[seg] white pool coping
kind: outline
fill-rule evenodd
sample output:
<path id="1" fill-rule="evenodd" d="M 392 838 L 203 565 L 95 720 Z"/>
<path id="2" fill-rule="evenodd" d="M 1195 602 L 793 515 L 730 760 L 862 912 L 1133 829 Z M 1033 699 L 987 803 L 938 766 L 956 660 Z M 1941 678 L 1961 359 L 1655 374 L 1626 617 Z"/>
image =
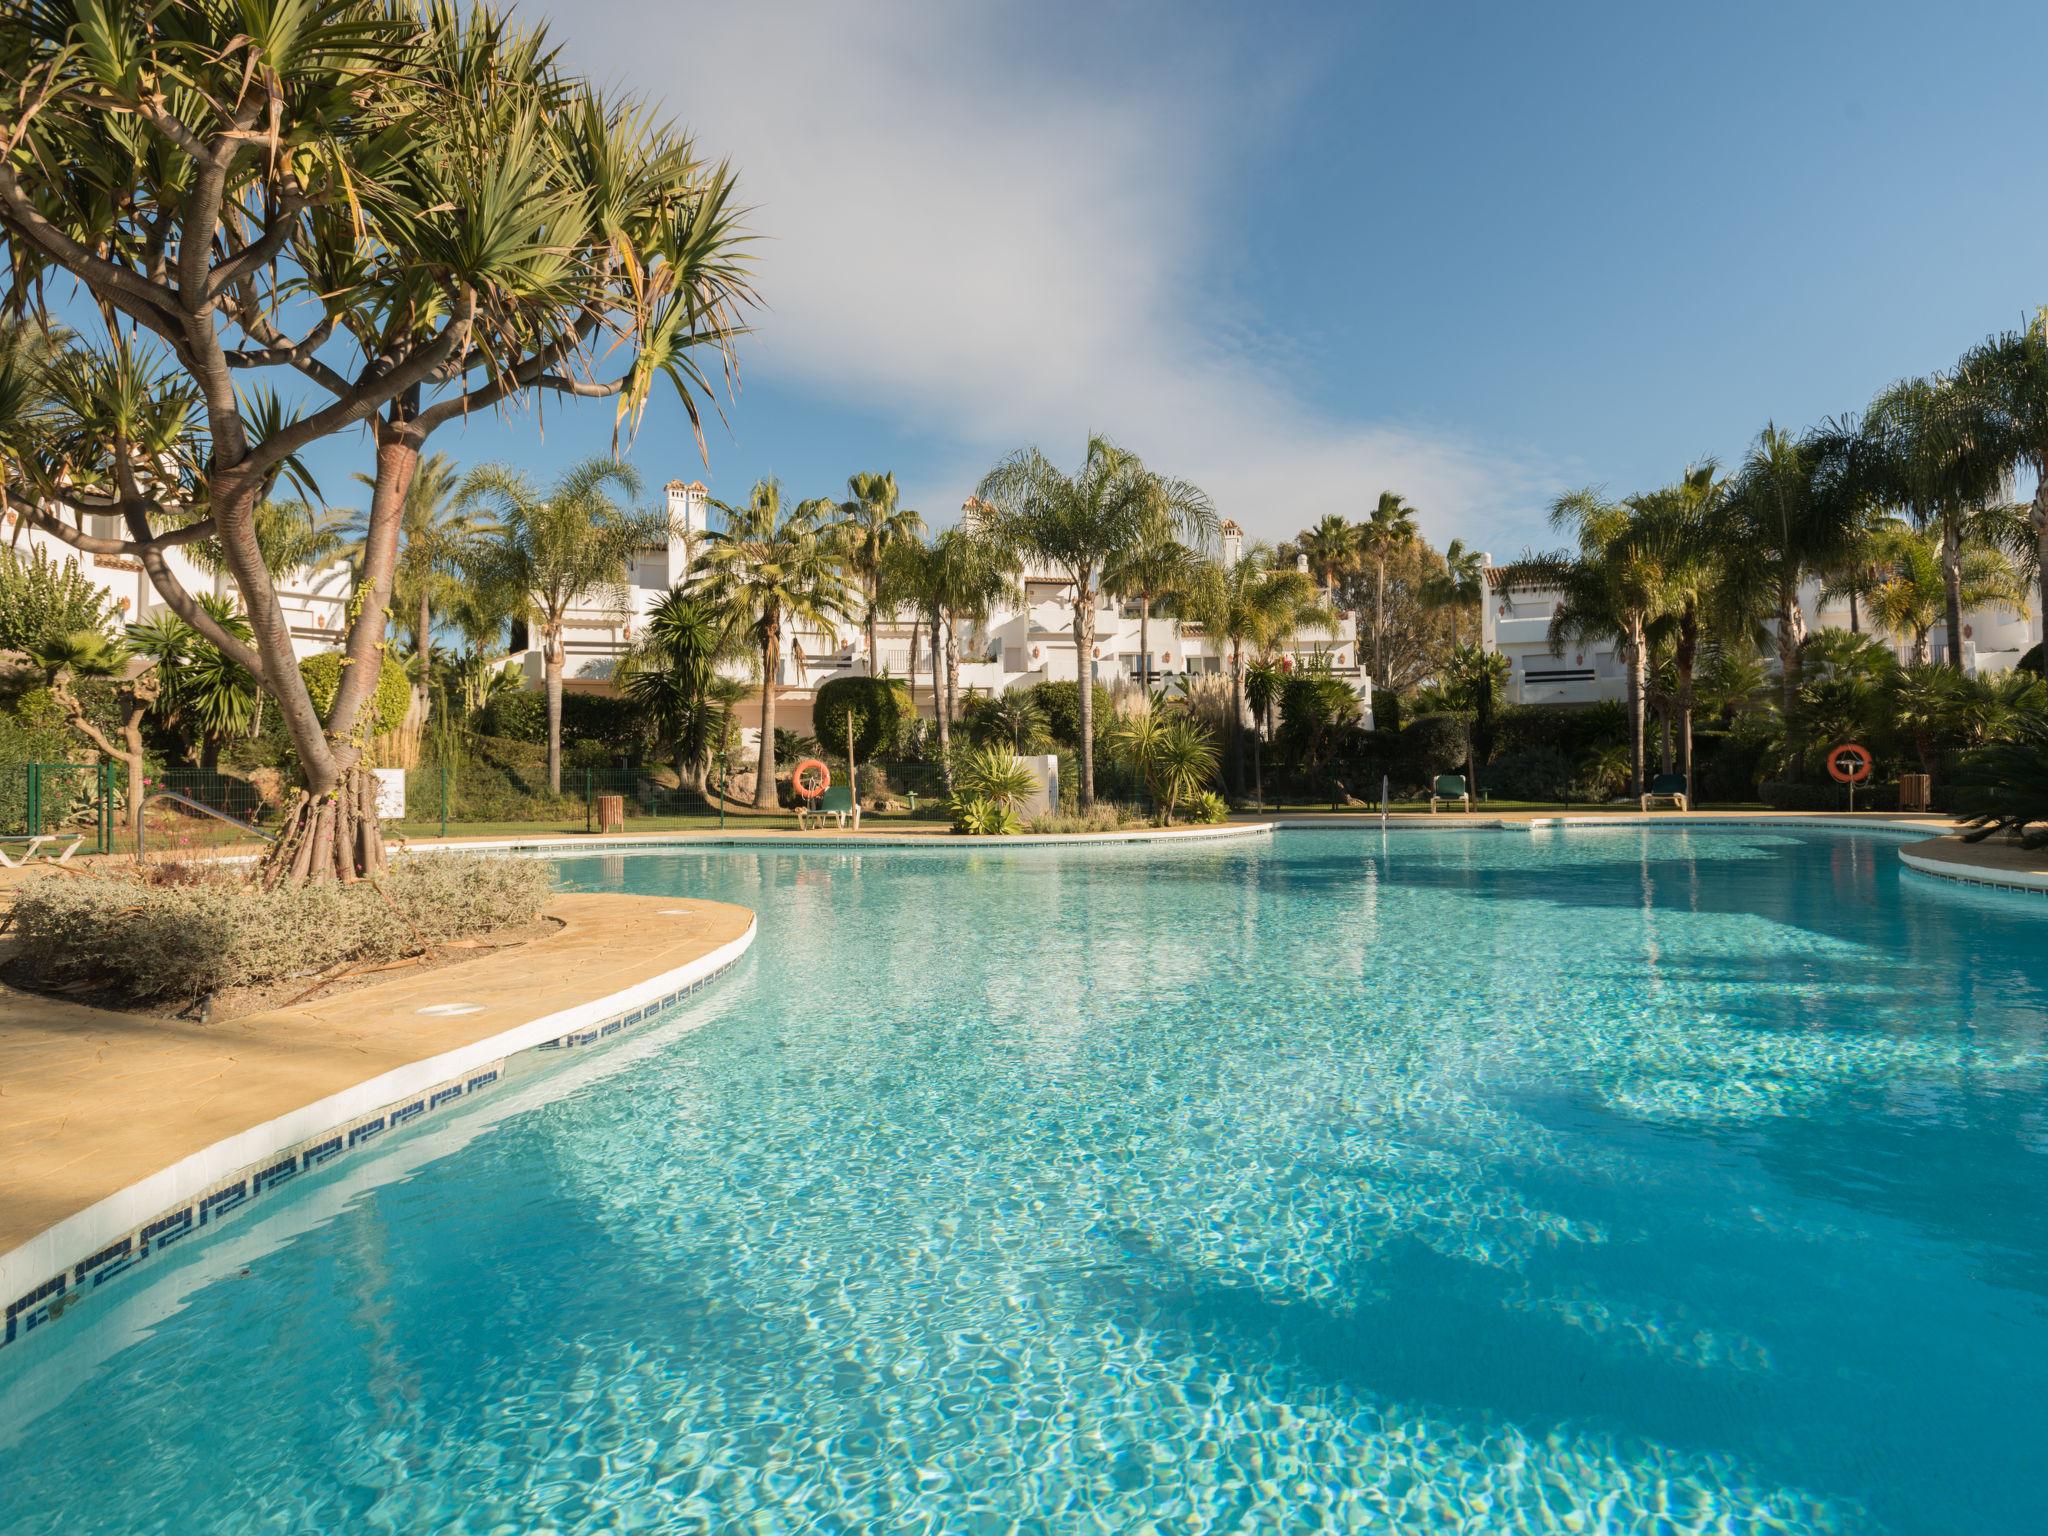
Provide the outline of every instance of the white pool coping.
<path id="1" fill-rule="evenodd" d="M 1271 822 L 1232 822 L 1214 825 L 1164 828 L 1144 826 L 1102 832 L 971 836 L 942 833 L 912 834 L 861 833 L 844 835 L 782 831 L 765 832 L 659 831 L 598 836 L 569 834 L 545 836 L 408 840 L 402 845 L 392 844 L 393 851 L 504 851 L 597 852 L 651 847 L 796 848 L 817 852 L 857 852 L 868 849 L 917 849 L 973 852 L 995 847 L 1028 847 L 1212 841 L 1270 835 L 1278 824 Z"/>
<path id="2" fill-rule="evenodd" d="M 498 1068 L 510 1058 L 554 1044 L 588 1044 L 700 985 L 736 962 L 751 946 L 759 930 L 756 916 L 741 935 L 693 960 L 622 989 L 543 1015 L 467 1044 L 386 1071 L 196 1151 L 63 1219 L 0 1257 L 0 1297 L 9 1314 L 0 1348 L 17 1332 L 39 1327 L 44 1306 L 54 1315 L 83 1292 L 92 1262 L 119 1245 L 133 1243 L 131 1264 L 151 1251 L 149 1230 L 182 1212 L 187 1219 L 159 1241 L 161 1247 L 209 1225 L 208 1199 L 243 1184 L 242 1197 L 215 1205 L 215 1220 L 254 1194 L 265 1192 L 261 1174 L 266 1164 L 376 1119 L 362 1139 L 385 1130 L 384 1118 L 437 1090 L 449 1102 L 499 1078 Z M 392 1129 L 411 1115 L 403 1112 L 389 1121 Z M 45 1299 L 31 1309 L 20 1308 L 41 1294 Z M 30 1318 L 18 1331 L 14 1326 L 20 1316 Z"/>
<path id="3" fill-rule="evenodd" d="M 1953 883 L 2048 895 L 2048 871 L 2002 870 L 1958 863 L 1950 860 L 1917 855 L 1908 847 L 1898 850 L 1901 861 L 1914 871 Z"/>

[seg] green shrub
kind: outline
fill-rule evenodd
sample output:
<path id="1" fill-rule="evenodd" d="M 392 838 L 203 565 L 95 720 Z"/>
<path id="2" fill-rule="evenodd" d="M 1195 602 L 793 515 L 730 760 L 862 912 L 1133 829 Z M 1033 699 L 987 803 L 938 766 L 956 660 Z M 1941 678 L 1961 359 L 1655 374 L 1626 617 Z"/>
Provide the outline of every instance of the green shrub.
<path id="1" fill-rule="evenodd" d="M 1539 747 L 1550 748 L 1572 763 L 1605 746 L 1628 743 L 1629 733 L 1627 710 L 1619 703 L 1604 701 L 1589 705 L 1537 705 L 1505 706 L 1494 724 L 1493 744 L 1498 756 Z"/>
<path id="2" fill-rule="evenodd" d="M 632 700 L 622 696 L 583 692 L 567 692 L 564 696 L 562 710 L 563 740 L 600 743 L 616 752 L 628 751 L 638 744 L 644 734 L 641 712 Z M 545 728 L 545 695 L 534 693 L 541 706 L 541 729 L 543 739 Z"/>
<path id="3" fill-rule="evenodd" d="M 1561 751 L 1551 746 L 1532 746 L 1500 756 L 1482 770 L 1482 785 L 1487 794 L 1500 799 L 1535 801 L 1560 801 L 1566 797 L 1573 780 L 1572 765 Z"/>
<path id="4" fill-rule="evenodd" d="M 1437 775 L 1462 771 L 1466 756 L 1466 722 L 1462 716 L 1448 714 L 1418 715 L 1402 728 L 1391 774 L 1396 792 L 1412 791 L 1428 786 Z"/>
<path id="5" fill-rule="evenodd" d="M 0 549 L 0 648 L 34 653 L 43 644 L 83 631 L 107 633 L 116 612 L 113 598 L 81 570 L 78 559 L 68 557 L 58 563 L 40 545 L 32 546 L 26 558 L 12 549 Z"/>
<path id="6" fill-rule="evenodd" d="M 411 702 L 411 683 L 402 664 L 387 655 L 382 659 L 377 686 L 357 722 L 357 733 L 366 739 L 396 729 L 403 721 Z M 303 659 L 298 666 L 314 706 L 323 721 L 327 720 L 336 701 L 345 658 L 340 651 L 325 651 Z"/>
<path id="7" fill-rule="evenodd" d="M 970 796 L 956 796 L 953 805 L 953 832 L 964 835 L 1013 835 L 1022 829 L 1015 808 L 1008 804 Z"/>
<path id="8" fill-rule="evenodd" d="M 546 734 L 546 699 L 539 691 L 519 689 L 502 691 L 491 698 L 477 714 L 477 727 L 480 734 L 504 740 L 543 742 Z"/>
<path id="9" fill-rule="evenodd" d="M 853 722 L 855 755 L 861 759 L 893 754 L 904 740 L 915 711 L 908 686 L 899 679 L 851 676 L 831 679 L 819 687 L 813 707 L 813 730 L 818 740 L 840 754 L 845 753 L 849 716 Z"/>
<path id="10" fill-rule="evenodd" d="M 128 1000 L 200 998 L 230 987 L 314 976 L 343 962 L 375 962 L 406 957 L 436 943 L 534 921 L 549 897 L 551 875 L 540 861 L 432 855 L 400 858 L 379 881 L 264 891 L 242 877 L 226 874 L 185 883 L 157 883 L 129 872 L 33 881 L 20 890 L 13 907 L 20 971 L 40 988 L 85 982 Z"/>
<path id="11" fill-rule="evenodd" d="M 1194 797 L 1188 804 L 1187 819 L 1196 824 L 1212 825 L 1224 823 L 1228 818 L 1229 808 L 1222 796 L 1212 791 L 1204 791 Z"/>
<path id="12" fill-rule="evenodd" d="M 2010 726 L 2008 739 L 1994 742 L 1973 753 L 1965 762 L 1956 801 L 1972 828 L 1965 840 L 1978 841 L 2001 832 L 2018 838 L 2024 848 L 2033 849 L 2048 844 L 2048 714 L 2032 713 L 2018 717 Z"/>
<path id="13" fill-rule="evenodd" d="M 1036 685 L 1028 692 L 1054 743 L 1078 751 L 1080 743 L 1079 718 L 1079 686 L 1076 682 L 1048 681 Z M 1112 696 L 1106 687 L 1097 682 L 1093 690 L 1093 723 L 1098 745 L 1106 740 L 1115 717 Z"/>

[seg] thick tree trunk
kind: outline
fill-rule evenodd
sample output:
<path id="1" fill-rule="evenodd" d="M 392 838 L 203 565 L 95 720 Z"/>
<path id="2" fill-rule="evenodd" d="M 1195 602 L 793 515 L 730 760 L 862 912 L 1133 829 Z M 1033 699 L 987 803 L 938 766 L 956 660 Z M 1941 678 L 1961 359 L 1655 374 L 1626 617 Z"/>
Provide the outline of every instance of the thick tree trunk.
<path id="1" fill-rule="evenodd" d="M 561 734 L 565 656 L 562 636 L 558 630 L 552 634 L 543 631 L 543 650 L 546 705 L 546 760 L 550 795 L 561 795 Z"/>
<path id="2" fill-rule="evenodd" d="M 1912 665 L 1925 666 L 1931 662 L 1931 631 L 1927 628 L 1915 628 L 1912 646 Z"/>
<path id="3" fill-rule="evenodd" d="M 1086 581 L 1077 582 L 1073 625 L 1076 647 L 1078 687 L 1079 743 L 1081 778 L 1079 805 L 1084 815 L 1094 804 L 1093 686 L 1094 678 L 1092 650 L 1094 635 L 1093 593 Z"/>
<path id="4" fill-rule="evenodd" d="M 870 676 L 880 676 L 882 672 L 878 641 L 878 620 L 875 591 L 871 586 L 868 591 L 865 620 L 865 633 L 868 649 L 868 661 Z"/>
<path id="5" fill-rule="evenodd" d="M 775 668 L 779 646 L 779 631 L 771 630 L 763 642 L 762 699 L 754 804 L 757 809 L 775 809 L 778 805 L 775 784 L 776 759 L 774 738 L 776 709 L 776 688 Z"/>
<path id="6" fill-rule="evenodd" d="M 287 884 L 339 882 L 346 884 L 381 874 L 387 865 L 376 809 L 377 780 L 373 771 L 357 762 L 343 770 L 333 788 L 317 794 L 299 790 L 287 808 L 276 840 L 266 854 L 258 877 L 266 888 Z"/>
<path id="7" fill-rule="evenodd" d="M 1951 515 L 1943 518 L 1942 535 L 1942 567 L 1949 667 L 1959 673 L 1964 669 L 1960 592 L 1962 554 L 1959 516 Z"/>
<path id="8" fill-rule="evenodd" d="M 1376 682 L 1386 676 L 1385 657 L 1385 620 L 1384 605 L 1386 578 L 1386 560 L 1383 554 L 1377 561 L 1377 571 L 1374 626 L 1374 678 Z"/>

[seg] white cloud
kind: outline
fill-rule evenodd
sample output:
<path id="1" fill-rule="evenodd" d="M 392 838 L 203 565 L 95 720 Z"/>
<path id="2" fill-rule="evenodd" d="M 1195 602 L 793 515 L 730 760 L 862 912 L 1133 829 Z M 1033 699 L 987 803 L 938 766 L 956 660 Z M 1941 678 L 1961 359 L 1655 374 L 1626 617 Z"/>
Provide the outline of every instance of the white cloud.
<path id="1" fill-rule="evenodd" d="M 997 454 L 1028 442 L 1071 462 L 1091 426 L 1107 430 L 1162 469 L 1196 480 L 1256 536 L 1282 537 L 1329 510 L 1357 515 L 1384 486 L 1398 489 L 1421 508 L 1432 536 L 1515 544 L 1553 476 L 1529 461 L 1423 427 L 1336 419 L 1307 405 L 1271 359 L 1288 354 L 1287 337 L 1262 347 L 1263 317 L 1246 314 L 1215 282 L 1215 266 L 1231 258 L 1229 181 L 1260 173 L 1245 125 L 1286 95 L 1284 62 L 1262 77 L 1179 10 L 1158 15 L 1138 46 L 1104 33 L 1093 12 L 1058 21 L 1043 10 L 888 4 L 653 8 L 605 1 L 557 10 L 580 67 L 660 95 L 708 151 L 733 157 L 760 232 L 759 283 L 770 305 L 744 361 L 751 378 L 775 377 L 899 421 L 940 443 L 951 472 L 907 478 L 912 505 L 954 507 Z"/>

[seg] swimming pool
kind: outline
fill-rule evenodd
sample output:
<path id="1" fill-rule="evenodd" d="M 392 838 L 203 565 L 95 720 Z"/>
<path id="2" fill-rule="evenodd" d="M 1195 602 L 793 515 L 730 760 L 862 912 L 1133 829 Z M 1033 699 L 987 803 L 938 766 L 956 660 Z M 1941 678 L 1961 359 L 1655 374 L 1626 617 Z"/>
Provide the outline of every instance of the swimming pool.
<path id="1" fill-rule="evenodd" d="M 381 1151 L 378 1162 L 291 1186 L 239 1226 L 0 1358 L 0 1529 L 9 1532 L 1076 1531 L 1300 1529 L 1950 1532 L 2036 1529 L 2048 1381 L 2048 901 L 1963 889 L 1902 871 L 1893 836 L 1799 829 L 1301 832 L 1208 847 L 623 854 L 562 861 L 568 885 L 721 898 L 758 909 L 761 939 L 728 978 L 685 1007 L 701 1029 L 655 1033 Z"/>

